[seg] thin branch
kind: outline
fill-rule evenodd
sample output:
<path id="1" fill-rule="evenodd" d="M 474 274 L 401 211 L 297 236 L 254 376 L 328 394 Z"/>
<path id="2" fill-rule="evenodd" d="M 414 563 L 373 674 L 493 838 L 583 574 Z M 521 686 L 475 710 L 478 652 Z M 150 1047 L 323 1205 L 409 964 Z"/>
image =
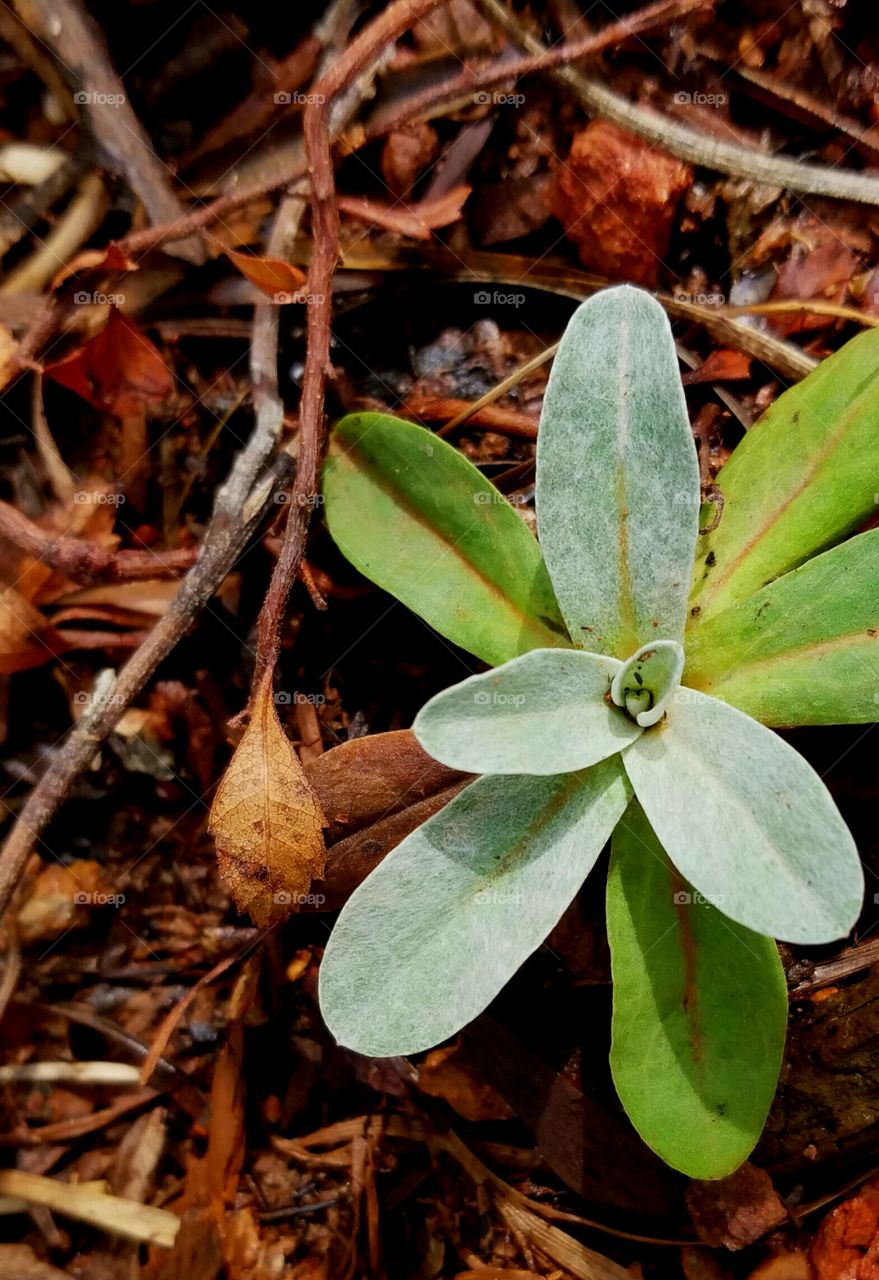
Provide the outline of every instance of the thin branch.
<path id="1" fill-rule="evenodd" d="M 81 585 L 90 586 L 100 582 L 116 582 L 158 577 L 181 572 L 191 567 L 196 557 L 195 550 L 185 549 L 159 552 L 131 550 L 111 551 L 94 543 L 69 535 L 54 535 L 43 529 L 6 502 L 0 501 L 0 536 L 11 542 L 23 552 L 48 565 Z"/>
<path id="2" fill-rule="evenodd" d="M 336 96 L 356 79 L 384 48 L 396 40 L 419 18 L 438 7 L 445 0 L 394 0 L 352 43 L 332 68 L 318 80 L 305 111 L 303 125 L 308 168 L 311 175 L 313 250 L 308 279 L 309 306 L 307 351 L 300 409 L 299 451 L 289 517 L 280 553 L 259 620 L 258 648 L 253 688 L 258 687 L 266 671 L 273 670 L 277 657 L 282 623 L 288 599 L 304 552 L 310 513 L 316 505 L 320 462 L 324 436 L 324 387 L 330 356 L 330 324 L 333 274 L 338 260 L 339 224 L 331 149 L 330 110 Z"/>
<path id="3" fill-rule="evenodd" d="M 695 165 L 804 194 L 819 195 L 873 205 L 879 204 L 879 177 L 841 168 L 806 164 L 790 157 L 764 154 L 729 141 L 705 135 L 633 103 L 598 80 L 568 67 L 559 67 L 550 71 L 551 75 L 572 90 L 591 114 L 605 118 L 661 147 L 666 151 Z M 483 11 L 521 46 L 535 55 L 548 53 L 546 47 L 525 28 L 501 0 L 477 0 Z"/>

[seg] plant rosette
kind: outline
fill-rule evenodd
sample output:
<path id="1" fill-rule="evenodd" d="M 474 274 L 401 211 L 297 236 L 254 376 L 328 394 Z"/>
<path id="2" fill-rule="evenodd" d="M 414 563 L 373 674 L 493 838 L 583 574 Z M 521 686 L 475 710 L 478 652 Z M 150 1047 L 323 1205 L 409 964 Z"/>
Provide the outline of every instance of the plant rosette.
<path id="1" fill-rule="evenodd" d="M 700 536 L 700 475 L 670 328 L 663 309 L 647 294 L 627 286 L 606 290 L 580 306 L 565 331 L 547 387 L 538 438 L 536 500 L 540 544 L 506 500 L 461 454 L 422 428 L 379 414 L 351 414 L 335 430 L 323 486 L 330 533 L 353 564 L 458 644 L 494 666 L 431 698 L 416 718 L 413 732 L 429 754 L 452 768 L 481 775 L 391 852 L 350 898 L 337 921 L 320 970 L 320 1001 L 326 1023 L 340 1043 L 369 1056 L 401 1056 L 434 1047 L 478 1016 L 558 922 L 611 839 L 606 915 L 614 981 L 611 1069 L 620 1100 L 642 1139 L 670 1165 L 695 1178 L 719 1178 L 732 1172 L 753 1150 L 773 1099 L 785 1044 L 786 984 L 774 940 L 820 945 L 848 934 L 860 912 L 864 879 L 855 843 L 820 776 L 770 726 L 876 719 L 879 529 L 844 540 L 873 509 L 875 442 L 879 333 L 864 334 L 778 401 L 744 440 L 719 478 L 724 513 L 716 529 Z"/>

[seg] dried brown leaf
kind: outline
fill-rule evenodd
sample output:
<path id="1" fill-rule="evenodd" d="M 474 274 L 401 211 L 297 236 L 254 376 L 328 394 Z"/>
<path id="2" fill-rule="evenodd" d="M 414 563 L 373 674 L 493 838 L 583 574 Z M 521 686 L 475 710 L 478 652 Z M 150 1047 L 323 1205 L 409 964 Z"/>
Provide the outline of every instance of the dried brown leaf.
<path id="1" fill-rule="evenodd" d="M 241 273 L 263 293 L 277 303 L 284 304 L 304 300 L 299 296 L 306 281 L 306 276 L 298 267 L 281 259 L 271 257 L 259 256 L 232 250 L 225 250 L 226 256 Z"/>
<path id="2" fill-rule="evenodd" d="M 312 879 L 324 875 L 325 847 L 322 831 L 325 821 L 320 804 L 277 717 L 270 676 L 265 677 L 254 695 L 250 721 L 216 793 L 210 816 L 210 829 L 216 842 L 220 874 L 230 887 L 239 910 L 250 914 L 258 925 L 265 926 L 289 914 L 289 909 L 307 895 Z"/>

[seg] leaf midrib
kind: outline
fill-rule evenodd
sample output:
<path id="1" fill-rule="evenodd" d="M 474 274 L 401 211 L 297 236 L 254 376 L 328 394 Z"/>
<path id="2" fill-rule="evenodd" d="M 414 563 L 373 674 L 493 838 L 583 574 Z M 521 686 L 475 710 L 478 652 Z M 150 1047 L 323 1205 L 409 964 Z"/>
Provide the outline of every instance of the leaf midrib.
<path id="1" fill-rule="evenodd" d="M 536 616 L 527 612 L 508 595 L 467 557 L 442 528 L 431 520 L 404 494 L 387 480 L 383 472 L 372 463 L 354 443 L 348 443 L 345 448 L 335 455 L 335 460 L 341 463 L 352 454 L 363 460 L 364 466 L 360 470 L 360 475 L 365 470 L 372 483 L 397 506 L 402 508 L 410 519 L 427 532 L 437 537 L 481 586 L 487 589 L 489 594 L 496 598 L 519 623 L 525 623 L 530 632 L 545 642 L 550 640 L 546 647 L 567 648 L 562 635 L 553 631 Z M 358 474 L 358 467 L 352 462 L 349 474 Z M 476 528 L 479 523 L 477 519 L 469 528 Z M 538 561 L 545 573 L 545 565 Z M 558 618 L 559 625 L 563 626 L 562 619 Z"/>
<path id="2" fill-rule="evenodd" d="M 800 483 L 791 491 L 783 504 L 772 511 L 765 522 L 728 563 L 723 571 L 713 576 L 700 595 L 703 605 L 711 603 L 733 575 L 741 563 L 770 532 L 787 512 L 791 506 L 814 481 L 816 477 L 830 459 L 840 441 L 845 438 L 852 425 L 852 418 L 859 417 L 860 395 L 841 420 L 839 428 L 829 434 L 821 448 L 814 456 L 812 466 L 807 468 Z"/>

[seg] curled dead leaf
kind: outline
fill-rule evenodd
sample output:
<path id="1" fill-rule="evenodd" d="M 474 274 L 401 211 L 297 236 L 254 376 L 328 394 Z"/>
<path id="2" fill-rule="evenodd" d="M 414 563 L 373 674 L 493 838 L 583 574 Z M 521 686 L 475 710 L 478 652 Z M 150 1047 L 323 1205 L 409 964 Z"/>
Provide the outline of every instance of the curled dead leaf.
<path id="1" fill-rule="evenodd" d="M 250 914 L 262 928 L 284 917 L 307 896 L 312 880 L 324 875 L 325 847 L 322 831 L 325 821 L 319 802 L 277 717 L 270 676 L 265 677 L 254 695 L 250 721 L 216 793 L 208 825 L 216 843 L 220 874 L 229 886 L 239 910 Z"/>
<path id="2" fill-rule="evenodd" d="M 264 294 L 277 303 L 284 304 L 304 300 L 299 295 L 306 282 L 306 276 L 298 267 L 281 259 L 250 254 L 232 250 L 225 250 L 226 256 L 241 273 Z"/>
<path id="3" fill-rule="evenodd" d="M 409 833 L 445 805 L 468 780 L 469 776 L 446 768 L 425 753 L 409 729 L 352 739 L 334 748 L 306 766 L 307 776 L 327 817 L 327 841 L 329 848 L 325 877 L 314 890 L 321 895 L 320 910 L 338 909 L 387 853 Z"/>

